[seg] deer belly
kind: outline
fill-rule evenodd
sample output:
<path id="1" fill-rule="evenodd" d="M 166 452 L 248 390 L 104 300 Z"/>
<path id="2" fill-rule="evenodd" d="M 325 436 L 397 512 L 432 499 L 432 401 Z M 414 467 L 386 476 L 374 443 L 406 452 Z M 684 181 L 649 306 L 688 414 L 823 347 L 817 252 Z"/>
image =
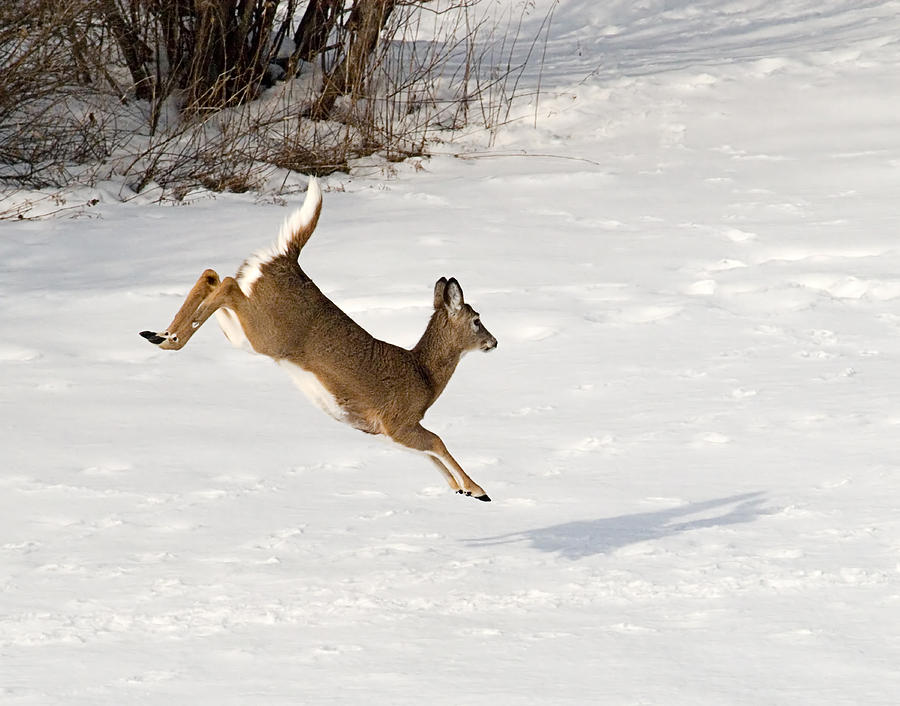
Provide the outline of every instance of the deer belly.
<path id="1" fill-rule="evenodd" d="M 255 352 L 249 342 L 237 316 L 232 310 L 225 308 L 221 308 L 215 311 L 216 320 L 228 340 L 234 347 L 243 349 L 251 352 Z"/>
<path id="2" fill-rule="evenodd" d="M 341 422 L 349 422 L 348 414 L 331 393 L 319 380 L 315 374 L 290 361 L 282 359 L 277 362 L 287 371 L 295 385 L 301 390 L 312 403 L 330 416 Z"/>

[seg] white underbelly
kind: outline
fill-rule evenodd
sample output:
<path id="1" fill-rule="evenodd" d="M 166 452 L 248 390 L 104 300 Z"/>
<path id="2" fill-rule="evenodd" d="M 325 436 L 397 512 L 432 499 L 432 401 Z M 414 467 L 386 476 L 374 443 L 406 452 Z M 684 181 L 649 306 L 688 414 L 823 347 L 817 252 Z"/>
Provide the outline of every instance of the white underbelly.
<path id="1" fill-rule="evenodd" d="M 288 360 L 283 359 L 276 362 L 287 371 L 295 385 L 301 390 L 312 403 L 330 416 L 341 422 L 347 421 L 346 413 L 334 397 L 313 373 Z"/>
<path id="2" fill-rule="evenodd" d="M 237 316 L 232 310 L 225 308 L 220 308 L 215 311 L 215 315 L 217 322 L 228 340 L 234 346 L 251 352 L 255 352 L 248 340 Z"/>

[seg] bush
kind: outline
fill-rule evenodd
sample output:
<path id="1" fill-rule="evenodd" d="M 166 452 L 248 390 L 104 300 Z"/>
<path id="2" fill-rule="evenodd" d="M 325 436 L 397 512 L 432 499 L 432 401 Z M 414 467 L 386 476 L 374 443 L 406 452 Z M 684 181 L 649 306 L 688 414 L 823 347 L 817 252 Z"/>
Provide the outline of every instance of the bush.
<path id="1" fill-rule="evenodd" d="M 517 42 L 528 3 L 504 18 L 493 14 L 494 5 L 473 0 L 215 0 L 22 0 L 0 7 L 0 179 L 7 184 L 37 188 L 119 177 L 137 192 L 155 184 L 176 198 L 194 187 L 235 191 L 258 188 L 276 168 L 319 174 L 346 169 L 351 160 L 377 152 L 392 161 L 427 153 L 427 145 L 437 132 L 464 127 L 473 120 L 493 130 L 506 121 L 522 70 L 531 54 Z"/>

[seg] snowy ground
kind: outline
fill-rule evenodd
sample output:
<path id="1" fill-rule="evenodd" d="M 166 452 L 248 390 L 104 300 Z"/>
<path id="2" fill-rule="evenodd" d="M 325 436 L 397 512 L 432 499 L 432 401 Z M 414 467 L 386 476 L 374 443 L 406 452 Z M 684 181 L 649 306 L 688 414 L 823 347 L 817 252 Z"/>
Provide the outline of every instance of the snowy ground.
<path id="1" fill-rule="evenodd" d="M 13 705 L 190 704 L 685 704 L 896 704 L 900 693 L 900 223 L 900 2 L 824 1 L 562 1 L 555 12 L 538 107 L 498 137 L 495 154 L 401 166 L 395 179 L 332 177 L 318 231 L 303 254 L 304 268 L 332 298 L 377 336 L 411 346 L 425 325 L 435 278 L 455 274 L 501 344 L 495 353 L 469 355 L 426 420 L 495 502 L 483 504 L 451 494 L 429 463 L 331 421 L 305 401 L 272 362 L 231 349 L 211 321 L 181 353 L 161 353 L 136 335 L 141 329 L 165 326 L 203 267 L 231 274 L 247 254 L 272 240 L 287 209 L 224 194 L 180 208 L 104 202 L 87 218 L 0 224 L 0 703 Z"/>

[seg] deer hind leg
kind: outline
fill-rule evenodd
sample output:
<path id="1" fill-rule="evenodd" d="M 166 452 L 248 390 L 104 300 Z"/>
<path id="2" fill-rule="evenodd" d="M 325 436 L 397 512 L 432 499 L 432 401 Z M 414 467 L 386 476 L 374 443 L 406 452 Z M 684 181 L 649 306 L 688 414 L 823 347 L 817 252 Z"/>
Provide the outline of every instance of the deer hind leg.
<path id="1" fill-rule="evenodd" d="M 216 272 L 208 268 L 201 276 L 191 290 L 166 331 L 159 333 L 144 330 L 140 335 L 164 349 L 177 350 L 183 347 L 202 324 L 220 307 L 226 306 L 236 311 L 245 297 L 234 279 L 229 276 L 220 281 Z"/>
<path id="2" fill-rule="evenodd" d="M 451 488 L 461 494 L 474 497 L 483 501 L 490 502 L 490 498 L 481 487 L 470 478 L 449 452 L 439 436 L 417 424 L 413 429 L 404 430 L 390 436 L 393 440 L 402 445 L 428 454 L 432 460 L 448 481 Z"/>

